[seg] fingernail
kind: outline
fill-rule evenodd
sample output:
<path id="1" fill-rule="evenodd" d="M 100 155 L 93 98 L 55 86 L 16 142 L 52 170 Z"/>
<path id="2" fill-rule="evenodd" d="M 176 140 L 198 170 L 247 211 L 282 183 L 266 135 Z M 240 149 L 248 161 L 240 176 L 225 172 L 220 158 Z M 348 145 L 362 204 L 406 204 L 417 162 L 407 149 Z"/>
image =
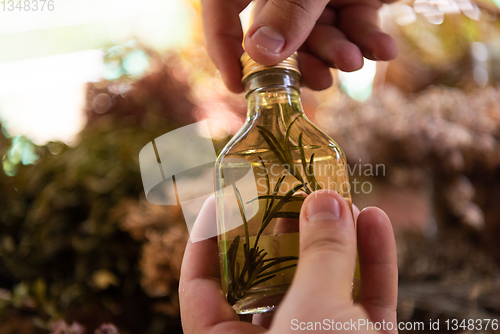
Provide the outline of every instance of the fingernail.
<path id="1" fill-rule="evenodd" d="M 331 196 L 326 195 L 322 195 L 315 198 L 308 203 L 306 216 L 308 221 L 313 222 L 325 221 L 332 220 L 336 220 L 340 219 L 341 214 L 341 210 L 339 202 L 335 198 Z"/>
<path id="2" fill-rule="evenodd" d="M 259 48 L 269 52 L 277 54 L 281 52 L 285 44 L 285 38 L 277 31 L 273 28 L 269 26 L 262 26 L 252 35 L 251 39 L 256 45 Z"/>

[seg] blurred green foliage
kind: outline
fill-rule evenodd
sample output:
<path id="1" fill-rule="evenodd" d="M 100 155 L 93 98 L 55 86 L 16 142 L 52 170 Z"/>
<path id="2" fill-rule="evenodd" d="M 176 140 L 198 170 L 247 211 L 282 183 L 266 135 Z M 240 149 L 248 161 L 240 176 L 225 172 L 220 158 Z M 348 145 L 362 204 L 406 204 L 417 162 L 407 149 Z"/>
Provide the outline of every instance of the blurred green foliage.
<path id="1" fill-rule="evenodd" d="M 194 104 L 190 101 L 189 88 L 171 76 L 170 57 L 157 73 L 131 83 L 130 76 L 120 76 L 118 80 L 89 85 L 87 111 L 89 122 L 79 137 L 79 142 L 72 147 L 57 141 L 42 147 L 36 146 L 23 137 L 8 138 L 4 133 L 0 134 L 0 149 L 5 162 L 0 177 L 0 320 L 8 316 L 12 308 L 33 314 L 37 328 L 50 329 L 50 321 L 59 318 L 79 321 L 94 329 L 102 323 L 111 321 L 123 328 L 122 333 L 160 333 L 168 326 L 175 331 L 181 329 L 178 320 L 153 313 L 151 300 L 140 286 L 140 275 L 137 263 L 142 245 L 119 227 L 120 221 L 127 213 L 131 203 L 136 203 L 143 192 L 138 161 L 139 150 L 154 138 L 190 121 Z M 96 113 L 92 108 L 92 99 L 99 94 L 107 94 L 111 102 L 108 111 Z M 148 55 L 146 51 L 137 48 L 129 52 L 122 52 L 123 57 L 132 54 Z M 115 91 L 117 86 L 127 85 L 127 94 Z M 128 63 L 122 60 L 118 63 L 123 67 Z M 123 68 L 118 72 L 129 73 Z"/>

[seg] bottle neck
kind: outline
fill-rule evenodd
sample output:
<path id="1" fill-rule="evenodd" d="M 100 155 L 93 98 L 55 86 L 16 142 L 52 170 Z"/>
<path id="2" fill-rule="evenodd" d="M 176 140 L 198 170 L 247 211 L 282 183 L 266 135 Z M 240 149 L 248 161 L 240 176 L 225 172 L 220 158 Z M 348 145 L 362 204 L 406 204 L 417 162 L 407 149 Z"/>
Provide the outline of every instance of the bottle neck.
<path id="1" fill-rule="evenodd" d="M 251 98 L 252 96 L 259 92 L 272 90 L 277 91 L 281 90 L 286 91 L 294 90 L 296 95 L 300 95 L 300 76 L 297 72 L 285 69 L 278 68 L 254 73 L 244 80 L 245 91 L 245 95 L 247 99 Z"/>
<path id="2" fill-rule="evenodd" d="M 279 131 L 279 128 L 286 127 L 298 116 L 304 116 L 300 99 L 299 76 L 298 72 L 281 69 L 274 69 L 272 70 L 258 72 L 248 77 L 244 82 L 246 90 L 246 98 L 248 102 L 248 108 L 247 121 L 253 122 L 265 126 L 272 131 Z"/>

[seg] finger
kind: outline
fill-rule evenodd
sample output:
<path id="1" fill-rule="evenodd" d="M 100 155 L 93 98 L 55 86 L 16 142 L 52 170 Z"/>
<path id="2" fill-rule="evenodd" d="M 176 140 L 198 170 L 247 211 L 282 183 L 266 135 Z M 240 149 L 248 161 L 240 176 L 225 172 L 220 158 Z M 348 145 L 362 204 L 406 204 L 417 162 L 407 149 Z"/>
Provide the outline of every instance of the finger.
<path id="1" fill-rule="evenodd" d="M 179 285 L 179 294 L 182 324 L 184 334 L 206 333 L 210 332 L 217 333 L 238 333 L 255 334 L 263 332 L 264 328 L 240 321 L 238 316 L 228 303 L 221 290 L 218 250 L 216 238 L 211 238 L 196 242 L 188 241 L 183 260 Z M 195 224 L 205 225 L 210 223 L 203 220 L 214 220 L 215 204 L 215 197 L 211 195 L 203 205 Z"/>
<path id="2" fill-rule="evenodd" d="M 256 325 L 260 326 L 264 328 L 269 329 L 272 323 L 275 314 L 274 310 L 270 312 L 254 314 L 253 316 L 252 323 Z"/>
<path id="3" fill-rule="evenodd" d="M 243 53 L 243 49 L 241 45 L 243 38 L 243 33 L 239 17 L 239 13 L 247 6 L 250 0 L 202 0 L 202 13 L 204 30 L 207 42 L 207 50 L 210 56 L 219 70 L 222 78 L 228 89 L 234 92 L 238 93 L 243 91 L 243 86 L 241 82 L 241 70 L 240 58 Z"/>
<path id="4" fill-rule="evenodd" d="M 316 22 L 316 24 L 327 24 L 331 25 L 335 23 L 336 18 L 336 14 L 334 8 L 335 7 L 328 6 L 327 5 Z"/>
<path id="5" fill-rule="evenodd" d="M 246 322 L 239 321 L 239 317 L 227 302 L 221 290 L 218 261 L 218 248 L 215 238 L 192 243 L 188 242 L 183 260 L 179 289 L 179 295 L 182 325 L 184 334 L 192 334 L 213 332 L 214 333 L 238 333 L 255 334 L 263 332 L 266 329 Z"/>
<path id="6" fill-rule="evenodd" d="M 314 27 L 306 42 L 308 46 L 309 50 L 331 67 L 347 72 L 355 71 L 363 67 L 363 57 L 359 48 L 355 44 L 348 40 L 344 33 L 337 28 L 330 25 L 321 24 Z"/>
<path id="7" fill-rule="evenodd" d="M 339 21 L 338 26 L 345 34 L 350 41 L 357 45 L 365 57 L 374 60 L 390 60 L 396 58 L 397 54 L 397 49 L 394 40 L 380 29 L 378 23 L 378 10 L 381 4 L 374 2 L 376 5 L 372 6 L 364 4 L 346 6 L 339 9 L 338 17 Z"/>
<path id="8" fill-rule="evenodd" d="M 283 60 L 297 50 L 302 45 L 313 28 L 329 0 L 268 0 L 261 10 L 255 17 L 254 21 L 247 33 L 244 41 L 245 49 L 254 60 L 265 65 L 273 65 Z"/>
<path id="9" fill-rule="evenodd" d="M 348 203 L 337 192 L 330 190 L 320 190 L 309 195 L 302 206 L 300 221 L 300 257 L 290 292 L 290 298 L 293 298 L 296 304 L 315 296 L 315 303 L 329 305 L 332 301 L 345 302 L 349 303 L 352 299 L 351 294 L 351 288 L 356 259 L 356 242 L 354 224 Z"/>
<path id="10" fill-rule="evenodd" d="M 202 332 L 202 330 L 215 324 L 221 322 L 238 320 L 238 317 L 226 301 L 221 292 L 219 264 L 218 263 L 218 249 L 216 239 L 212 238 L 201 241 L 193 242 L 189 241 L 186 247 L 181 270 L 179 294 L 182 320 L 185 332 L 190 333 Z M 204 204 L 197 220 L 207 215 L 207 211 L 213 211 L 215 204 L 213 195 Z M 206 312 L 207 308 L 211 312 Z"/>
<path id="11" fill-rule="evenodd" d="M 330 71 L 330 67 L 324 62 L 320 59 L 306 52 L 299 52 L 299 67 L 301 72 L 302 78 L 301 77 L 302 84 L 308 87 L 313 90 L 322 90 L 327 88 L 331 86 L 333 82 L 333 79 Z"/>
<path id="12" fill-rule="evenodd" d="M 276 222 L 276 224 L 273 230 L 273 235 L 277 236 L 278 235 L 285 233 L 295 233 L 299 232 L 299 221 L 298 219 L 290 218 L 278 218 Z"/>
<path id="13" fill-rule="evenodd" d="M 179 295 L 182 321 L 185 333 L 197 333 L 202 332 L 218 323 L 230 321 L 238 321 L 238 317 L 226 301 L 221 291 L 218 262 L 217 261 L 218 250 L 216 242 L 213 238 L 193 243 L 189 241 L 184 255 L 179 286 Z"/>
<path id="14" fill-rule="evenodd" d="M 215 203 L 215 194 L 212 194 L 207 198 L 203 204 L 199 214 L 194 223 L 190 231 L 189 236 L 190 241 L 195 242 L 207 239 L 217 235 L 217 225 Z"/>
<path id="15" fill-rule="evenodd" d="M 396 246 L 392 227 L 388 216 L 381 210 L 374 207 L 364 209 L 359 215 L 358 220 L 358 246 L 361 277 L 361 281 L 360 302 L 367 311 L 373 321 L 395 321 L 396 315 L 398 280 L 398 276 L 396 250 Z"/>
<path id="16" fill-rule="evenodd" d="M 296 213 L 297 217 L 278 218 L 274 227 L 273 232 L 274 235 L 279 235 L 285 233 L 298 233 L 299 231 L 299 221 L 298 217 L 299 213 Z M 303 192 L 299 192 L 295 194 L 297 195 L 295 196 L 302 196 L 305 200 L 306 194 Z M 290 208 L 292 212 L 294 209 Z M 284 211 L 288 211 L 285 208 Z"/>
<path id="17" fill-rule="evenodd" d="M 360 213 L 360 211 L 358 207 L 354 204 L 352 205 L 353 209 L 353 213 L 355 225 L 356 227 L 356 224 L 358 217 Z"/>

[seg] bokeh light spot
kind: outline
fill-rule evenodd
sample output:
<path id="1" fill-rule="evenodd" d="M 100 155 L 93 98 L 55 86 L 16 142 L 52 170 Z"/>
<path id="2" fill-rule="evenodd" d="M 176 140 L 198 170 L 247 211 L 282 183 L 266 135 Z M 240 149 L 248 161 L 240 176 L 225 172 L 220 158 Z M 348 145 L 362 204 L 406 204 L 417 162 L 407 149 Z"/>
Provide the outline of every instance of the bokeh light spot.
<path id="1" fill-rule="evenodd" d="M 137 76 L 141 75 L 146 71 L 149 66 L 149 55 L 145 51 L 141 50 L 134 50 L 125 56 L 123 60 L 123 67 L 127 74 L 131 76 Z"/>

